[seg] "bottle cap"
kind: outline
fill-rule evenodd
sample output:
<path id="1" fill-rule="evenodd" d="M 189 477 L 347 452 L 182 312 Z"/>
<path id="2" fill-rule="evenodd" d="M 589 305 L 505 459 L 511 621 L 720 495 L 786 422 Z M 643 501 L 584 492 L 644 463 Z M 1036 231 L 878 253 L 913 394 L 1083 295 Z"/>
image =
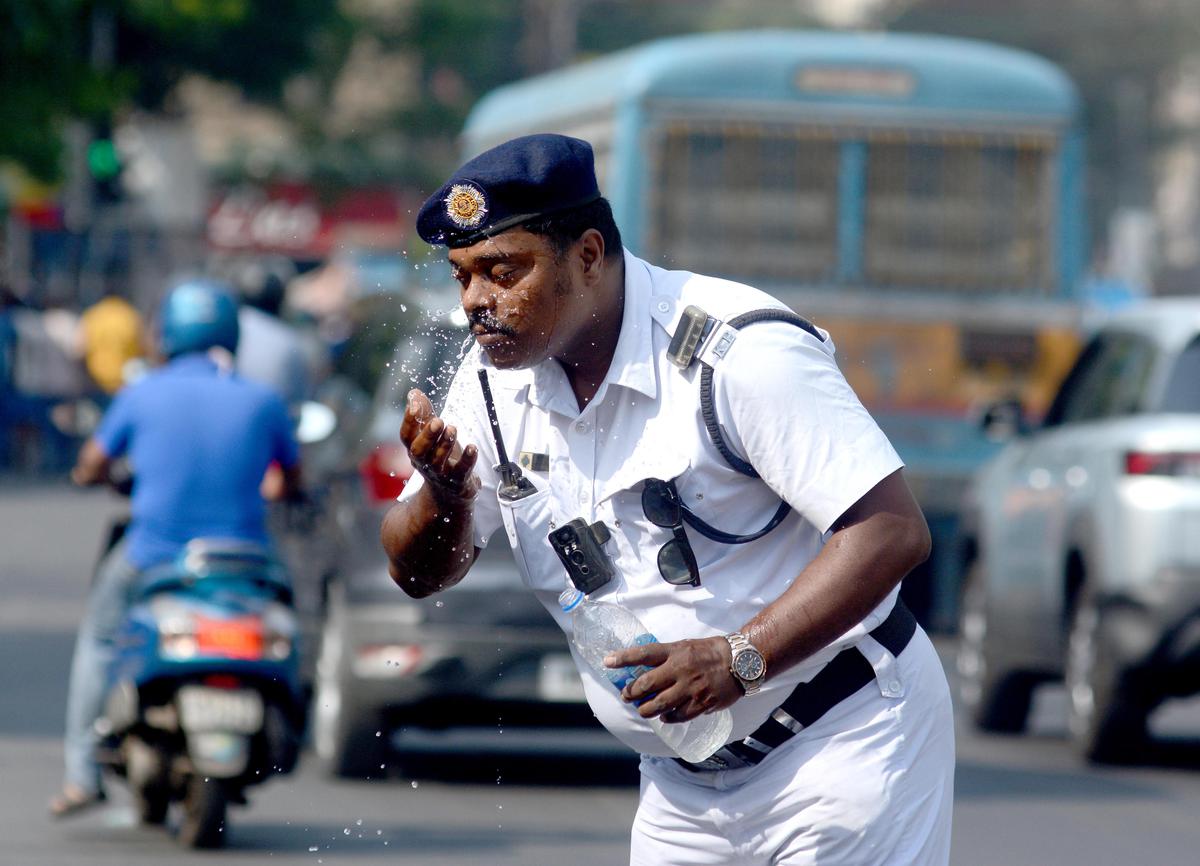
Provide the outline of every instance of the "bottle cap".
<path id="1" fill-rule="evenodd" d="M 578 590 L 573 588 L 568 588 L 561 593 L 558 600 L 561 607 L 564 612 L 569 612 L 579 605 L 584 598 L 584 594 Z"/>

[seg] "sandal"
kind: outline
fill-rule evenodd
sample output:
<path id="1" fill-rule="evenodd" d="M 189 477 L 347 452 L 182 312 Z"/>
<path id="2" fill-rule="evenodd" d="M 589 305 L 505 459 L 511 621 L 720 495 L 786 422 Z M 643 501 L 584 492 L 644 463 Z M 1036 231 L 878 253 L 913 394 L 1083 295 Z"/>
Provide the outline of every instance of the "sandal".
<path id="1" fill-rule="evenodd" d="M 75 815 L 88 810 L 105 802 L 107 798 L 104 790 L 89 791 L 74 785 L 67 785 L 49 801 L 48 809 L 52 818 L 59 819 Z"/>

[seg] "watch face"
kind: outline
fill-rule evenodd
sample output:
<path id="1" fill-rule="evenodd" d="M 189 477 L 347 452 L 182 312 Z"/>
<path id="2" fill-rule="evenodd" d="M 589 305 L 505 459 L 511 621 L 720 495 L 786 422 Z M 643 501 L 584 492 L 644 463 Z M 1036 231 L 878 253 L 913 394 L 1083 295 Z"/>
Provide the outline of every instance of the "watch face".
<path id="1" fill-rule="evenodd" d="M 745 681 L 752 681 L 761 677 L 764 672 L 764 662 L 761 654 L 753 650 L 742 650 L 733 660 L 733 668 L 738 677 Z"/>

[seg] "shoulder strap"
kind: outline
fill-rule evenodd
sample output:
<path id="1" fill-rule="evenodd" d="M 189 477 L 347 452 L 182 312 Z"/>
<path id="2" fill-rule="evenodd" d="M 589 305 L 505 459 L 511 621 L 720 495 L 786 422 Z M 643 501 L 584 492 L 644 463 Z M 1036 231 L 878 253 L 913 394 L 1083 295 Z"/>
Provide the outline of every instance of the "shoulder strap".
<path id="1" fill-rule="evenodd" d="M 701 359 L 701 388 L 700 395 L 702 416 L 712 442 L 730 466 L 740 473 L 752 477 L 759 477 L 753 466 L 733 452 L 725 442 L 716 414 L 713 399 L 713 366 Z M 769 308 L 765 308 L 744 313 L 734 317 L 724 324 L 737 330 L 749 324 L 765 321 L 777 321 L 789 323 L 801 328 L 823 342 L 824 339 L 818 330 L 809 320 L 791 311 Z"/>

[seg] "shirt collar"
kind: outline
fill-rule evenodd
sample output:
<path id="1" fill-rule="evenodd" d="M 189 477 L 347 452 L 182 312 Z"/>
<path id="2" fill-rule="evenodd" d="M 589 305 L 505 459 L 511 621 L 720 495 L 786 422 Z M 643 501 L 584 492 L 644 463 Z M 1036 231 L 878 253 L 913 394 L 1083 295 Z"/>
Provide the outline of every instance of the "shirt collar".
<path id="1" fill-rule="evenodd" d="M 205 352 L 190 352 L 175 357 L 168 362 L 167 368 L 173 371 L 182 372 L 218 372 L 218 364 Z"/>
<path id="2" fill-rule="evenodd" d="M 652 291 L 650 272 L 646 263 L 625 249 L 624 254 L 625 276 L 625 296 L 621 331 L 606 378 L 608 382 L 635 390 L 651 398 L 657 397 L 658 386 L 653 354 L 652 328 L 653 324 L 649 309 Z"/>

